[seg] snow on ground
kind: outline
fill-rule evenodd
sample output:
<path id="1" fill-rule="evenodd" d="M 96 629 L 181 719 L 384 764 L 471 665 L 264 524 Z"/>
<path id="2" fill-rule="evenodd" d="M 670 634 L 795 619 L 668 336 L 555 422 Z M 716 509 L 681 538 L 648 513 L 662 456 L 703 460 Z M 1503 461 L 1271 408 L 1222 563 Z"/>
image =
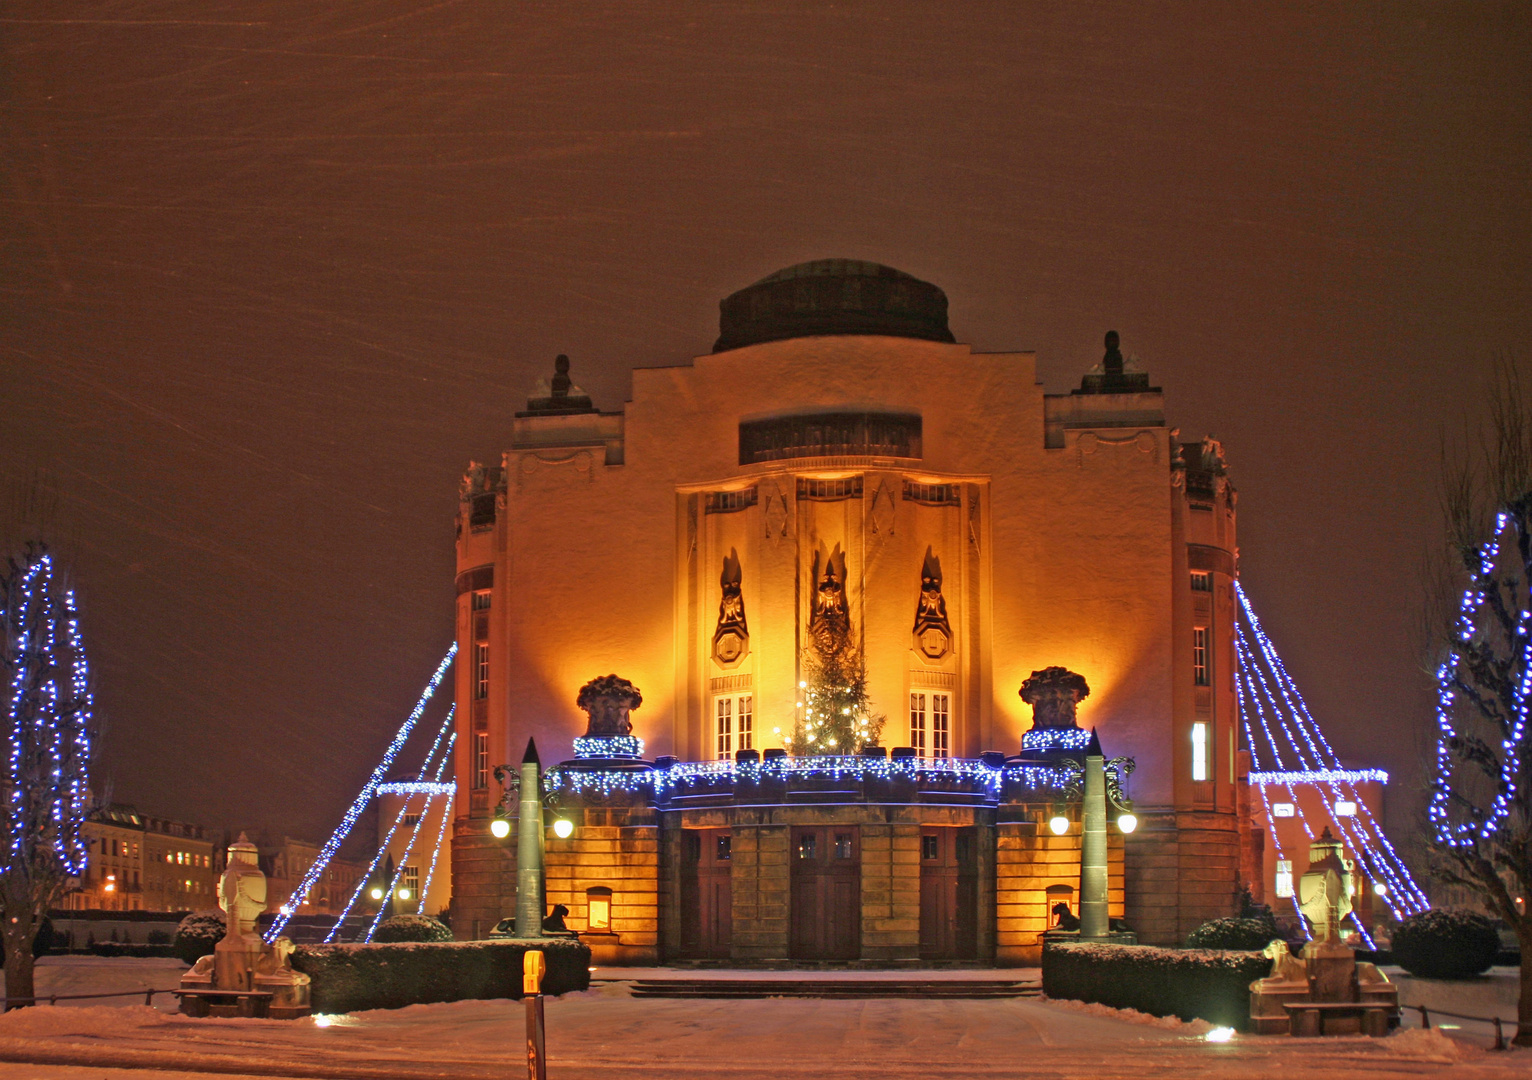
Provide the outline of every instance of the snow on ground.
<path id="1" fill-rule="evenodd" d="M 1200 1038 L 1201 1027 L 1093 1006 L 1033 999 L 802 999 L 722 1000 L 633 999 L 620 981 L 546 1002 L 551 1080 L 793 1080 L 800 1077 L 895 1080 L 942 1078 L 1075 1080 L 1120 1077 L 1136 1080 L 1183 1077 L 1247 1080 L 1288 1075 L 1309 1080 L 1381 1080 L 1386 1077 L 1438 1077 L 1456 1080 L 1532 1080 L 1532 1052 L 1488 1053 L 1437 1032 L 1407 1031 L 1388 1039 L 1248 1037 L 1214 1045 Z M 505 1000 L 448 1003 L 352 1014 L 330 1022 L 186 1018 L 136 1004 L 24 1009 L 0 1016 L 0 1077 L 9 1080 L 178 1080 L 214 1075 L 370 1080 L 428 1077 L 444 1080 L 499 1080 L 520 1075 L 525 1013 L 520 1003 Z M 129 979 L 126 965 L 111 978 Z"/>
<path id="2" fill-rule="evenodd" d="M 168 958 L 110 958 L 85 955 L 44 956 L 37 961 L 34 977 L 34 991 L 38 996 L 113 993 L 151 989 L 162 990 L 176 989 L 188 966 L 179 960 Z M 59 1008 L 133 1003 L 133 997 L 58 1002 Z M 174 1012 L 177 1007 L 177 1000 L 169 994 L 155 996 L 154 1003 L 157 1008 Z M 135 999 L 141 1004 L 144 997 Z"/>

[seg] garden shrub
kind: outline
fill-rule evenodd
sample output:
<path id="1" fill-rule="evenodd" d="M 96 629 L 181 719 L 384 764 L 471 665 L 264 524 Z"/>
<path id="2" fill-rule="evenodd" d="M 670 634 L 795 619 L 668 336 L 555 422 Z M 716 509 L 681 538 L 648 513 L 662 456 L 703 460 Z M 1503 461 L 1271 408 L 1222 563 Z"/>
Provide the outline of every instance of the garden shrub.
<path id="1" fill-rule="evenodd" d="M 1479 975 L 1492 966 L 1500 949 L 1499 935 L 1492 920 L 1476 913 L 1454 910 L 1432 910 L 1403 919 L 1395 929 L 1392 938 L 1392 960 L 1412 975 L 1423 978 L 1444 979 L 1462 979 Z"/>
<path id="2" fill-rule="evenodd" d="M 1184 942 L 1187 949 L 1243 950 L 1262 950 L 1273 940 L 1283 938 L 1273 920 L 1257 918 L 1231 917 L 1209 920 L 1192 931 Z"/>
<path id="3" fill-rule="evenodd" d="M 560 994 L 589 989 L 590 949 L 576 940 L 549 938 L 532 945 L 525 941 L 503 940 L 461 942 L 333 945 L 301 945 L 293 952 L 292 967 L 311 976 L 311 999 L 315 1013 L 336 1013 L 470 999 L 521 998 L 523 983 L 523 956 L 529 947 L 542 949 L 546 961 L 543 993 Z"/>
<path id="4" fill-rule="evenodd" d="M 146 936 L 147 943 L 153 945 L 169 945 L 173 944 L 172 937 L 170 933 L 164 930 L 155 928 L 149 931 Z"/>
<path id="5" fill-rule="evenodd" d="M 1272 963 L 1259 952 L 1167 949 L 1145 946 L 1046 941 L 1042 959 L 1043 991 L 1047 997 L 1081 1000 L 1163 1016 L 1172 1015 L 1184 1020 L 1199 1018 L 1245 1031 L 1249 1024 L 1249 983 L 1270 974 Z"/>
<path id="6" fill-rule="evenodd" d="M 178 957 L 177 947 L 169 944 L 143 944 L 110 941 L 93 943 L 88 947 L 91 955 L 105 957 Z"/>
<path id="7" fill-rule="evenodd" d="M 401 914 L 389 917 L 382 922 L 373 936 L 373 941 L 377 943 L 422 942 L 451 942 L 453 938 L 450 929 L 434 917 L 417 914 Z"/>
<path id="8" fill-rule="evenodd" d="M 178 926 L 173 948 L 175 955 L 188 964 L 194 964 L 201 957 L 212 953 L 217 942 L 223 938 L 226 928 L 226 917 L 223 912 L 207 911 L 187 915 Z"/>

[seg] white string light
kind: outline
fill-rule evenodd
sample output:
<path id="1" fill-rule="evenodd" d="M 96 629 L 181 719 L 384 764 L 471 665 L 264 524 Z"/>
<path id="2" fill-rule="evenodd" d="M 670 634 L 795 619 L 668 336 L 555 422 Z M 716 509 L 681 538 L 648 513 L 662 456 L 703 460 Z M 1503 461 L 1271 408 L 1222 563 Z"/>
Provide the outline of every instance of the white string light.
<path id="1" fill-rule="evenodd" d="M 388 902 L 397 897 L 399 882 L 403 879 L 407 863 L 419 834 L 417 817 L 417 827 L 412 830 L 405 848 L 398 861 L 388 886 L 385 903 L 380 906 L 362 940 L 370 943 L 389 906 Z M 439 785 L 450 756 L 450 750 L 456 738 L 455 731 L 448 740 L 446 750 L 436 767 L 432 782 Z M 433 796 L 427 794 L 419 818 L 428 818 Z M 440 741 L 440 736 L 428 756 L 422 775 L 430 768 L 431 760 Z M 403 820 L 410 801 L 407 797 L 401 811 L 399 820 Z M 442 731 L 451 727 L 453 716 L 450 710 Z M 380 846 L 380 855 L 388 849 L 388 840 Z M 391 841 L 394 830 L 388 835 Z M 399 825 L 396 819 L 395 828 Z"/>

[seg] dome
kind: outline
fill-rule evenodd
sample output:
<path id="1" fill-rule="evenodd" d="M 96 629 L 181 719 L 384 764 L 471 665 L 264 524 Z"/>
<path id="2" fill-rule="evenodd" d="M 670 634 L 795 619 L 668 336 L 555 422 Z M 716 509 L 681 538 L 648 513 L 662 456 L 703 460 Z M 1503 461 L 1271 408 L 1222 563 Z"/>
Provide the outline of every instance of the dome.
<path id="1" fill-rule="evenodd" d="M 947 299 L 942 289 L 890 267 L 874 263 L 842 259 L 825 259 L 790 266 L 726 297 L 720 304 L 720 335 L 713 348 L 714 353 L 790 338 L 826 335 L 882 335 L 954 343 L 947 321 Z"/>

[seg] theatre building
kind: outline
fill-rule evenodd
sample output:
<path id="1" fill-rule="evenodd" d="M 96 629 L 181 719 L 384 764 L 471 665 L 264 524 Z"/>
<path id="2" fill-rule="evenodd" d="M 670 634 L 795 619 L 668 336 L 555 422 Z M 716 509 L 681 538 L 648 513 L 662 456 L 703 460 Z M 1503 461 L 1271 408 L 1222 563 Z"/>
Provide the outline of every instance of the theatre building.
<path id="1" fill-rule="evenodd" d="M 549 774 L 546 891 L 601 959 L 640 963 L 682 959 L 1033 962 L 1059 907 L 1078 910 L 1081 805 L 1071 770 L 1095 734 L 1121 782 L 1117 801 L 1131 800 L 1137 829 L 1109 828 L 1109 910 L 1145 943 L 1174 943 L 1206 919 L 1233 913 L 1240 884 L 1258 878 L 1233 681 L 1235 498 L 1217 442 L 1180 442 L 1164 422 L 1163 395 L 1108 334 L 1104 358 L 1082 358 L 1079 389 L 1046 394 L 1030 352 L 981 352 L 953 340 L 941 289 L 876 263 L 828 259 L 787 268 L 725 298 L 712 353 L 633 373 L 631 401 L 602 412 L 571 382 L 567 359 L 512 418 L 502 459 L 467 469 L 457 522 L 456 806 L 452 845 L 452 920 L 460 937 L 479 936 L 514 911 L 516 828 L 500 840 L 489 829 L 504 795 L 495 767 L 520 762 L 531 737 Z M 806 696 L 831 671 L 864 676 L 866 714 L 882 714 L 881 732 L 826 743 Z"/>

